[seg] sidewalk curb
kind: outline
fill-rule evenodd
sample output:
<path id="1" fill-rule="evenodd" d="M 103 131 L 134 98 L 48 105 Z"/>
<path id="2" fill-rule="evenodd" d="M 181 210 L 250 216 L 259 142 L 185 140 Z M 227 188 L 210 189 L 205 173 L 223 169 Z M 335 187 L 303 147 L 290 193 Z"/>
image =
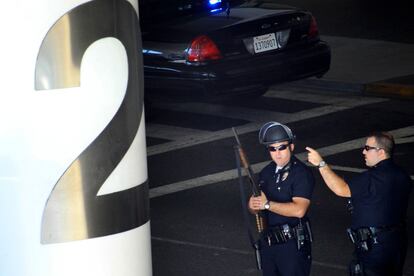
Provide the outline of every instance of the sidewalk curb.
<path id="1" fill-rule="evenodd" d="M 408 99 L 414 99 L 414 85 L 402 84 L 391 83 L 383 82 L 377 82 L 373 83 L 370 83 L 365 85 L 364 90 L 365 93 L 372 95 L 385 96 L 401 98 Z"/>
<path id="2" fill-rule="evenodd" d="M 299 88 L 322 90 L 329 91 L 335 93 L 357 94 L 386 97 L 404 99 L 414 99 L 414 77 L 412 80 L 408 81 L 405 80 L 400 82 L 392 80 L 386 81 L 381 81 L 370 83 L 365 84 L 349 83 L 345 82 L 328 80 L 318 79 L 307 79 L 294 82 L 287 84 L 289 86 Z"/>

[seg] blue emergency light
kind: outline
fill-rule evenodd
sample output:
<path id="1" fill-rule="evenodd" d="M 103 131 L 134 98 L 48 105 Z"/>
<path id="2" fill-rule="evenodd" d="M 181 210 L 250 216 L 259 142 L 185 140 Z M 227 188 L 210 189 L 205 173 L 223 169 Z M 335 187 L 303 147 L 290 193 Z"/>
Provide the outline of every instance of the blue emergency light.
<path id="1" fill-rule="evenodd" d="M 209 4 L 210 6 L 214 6 L 222 2 L 220 1 L 222 0 L 209 0 Z"/>

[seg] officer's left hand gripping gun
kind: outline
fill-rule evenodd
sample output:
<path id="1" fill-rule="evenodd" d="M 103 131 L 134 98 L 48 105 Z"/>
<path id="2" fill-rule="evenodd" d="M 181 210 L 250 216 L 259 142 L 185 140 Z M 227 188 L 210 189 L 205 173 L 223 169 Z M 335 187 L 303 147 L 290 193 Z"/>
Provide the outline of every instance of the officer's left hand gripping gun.
<path id="1" fill-rule="evenodd" d="M 240 163 L 245 171 L 251 185 L 252 194 L 255 196 L 260 196 L 260 188 L 255 179 L 253 171 L 248 161 L 247 156 L 244 151 L 241 144 L 235 128 L 232 128 L 235 138 L 238 144 L 234 146 L 238 165 L 239 177 L 240 185 L 242 186 L 241 172 Z M 255 251 L 256 263 L 258 269 L 260 270 L 261 268 L 260 250 L 259 241 L 254 241 L 251 233 L 248 226 L 248 231 L 250 240 Z M 260 215 L 260 213 L 255 215 L 256 221 L 257 230 L 259 234 L 263 231 L 263 219 Z M 246 202 L 243 202 L 244 209 L 244 213 L 248 212 L 247 211 Z M 242 196 L 242 201 L 246 201 L 243 191 Z M 247 214 L 246 215 L 246 221 L 248 221 Z M 241 192 L 242 188 L 241 186 Z"/>

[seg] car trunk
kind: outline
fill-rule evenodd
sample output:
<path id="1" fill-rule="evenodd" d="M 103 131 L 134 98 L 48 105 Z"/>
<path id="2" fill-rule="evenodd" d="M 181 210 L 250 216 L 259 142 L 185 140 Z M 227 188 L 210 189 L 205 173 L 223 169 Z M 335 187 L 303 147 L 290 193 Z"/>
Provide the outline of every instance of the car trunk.
<path id="1" fill-rule="evenodd" d="M 256 7 L 250 3 L 245 5 L 214 13 L 192 14 L 176 19 L 171 20 L 166 28 L 164 23 L 162 28 L 152 25 L 144 31 L 144 49 L 150 49 L 157 54 L 157 58 L 164 58 L 173 61 L 180 61 L 185 62 L 187 48 L 193 39 L 199 34 L 204 34 L 213 39 L 225 59 L 235 59 L 247 56 L 263 55 L 270 51 L 283 51 L 301 44 L 317 39 L 317 37 L 310 39 L 308 35 L 311 18 L 310 14 L 287 8 L 283 6 L 269 5 L 264 10 L 262 6 Z M 255 49 L 261 44 L 271 46 L 260 50 Z"/>

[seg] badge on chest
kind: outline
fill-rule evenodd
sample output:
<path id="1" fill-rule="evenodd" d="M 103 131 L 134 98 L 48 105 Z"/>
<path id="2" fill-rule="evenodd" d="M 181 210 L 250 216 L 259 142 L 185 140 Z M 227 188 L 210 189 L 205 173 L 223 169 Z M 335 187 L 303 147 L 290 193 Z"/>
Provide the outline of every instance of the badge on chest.
<path id="1" fill-rule="evenodd" d="M 276 171 L 275 174 L 275 181 L 277 186 L 277 190 L 280 192 L 281 191 L 283 182 L 288 178 L 290 169 L 290 163 L 283 167 L 283 168 Z"/>
<path id="2" fill-rule="evenodd" d="M 282 187 L 281 186 L 286 179 L 288 178 L 289 172 L 290 171 L 283 171 L 280 173 L 276 174 L 276 183 L 278 191 L 281 191 Z"/>

